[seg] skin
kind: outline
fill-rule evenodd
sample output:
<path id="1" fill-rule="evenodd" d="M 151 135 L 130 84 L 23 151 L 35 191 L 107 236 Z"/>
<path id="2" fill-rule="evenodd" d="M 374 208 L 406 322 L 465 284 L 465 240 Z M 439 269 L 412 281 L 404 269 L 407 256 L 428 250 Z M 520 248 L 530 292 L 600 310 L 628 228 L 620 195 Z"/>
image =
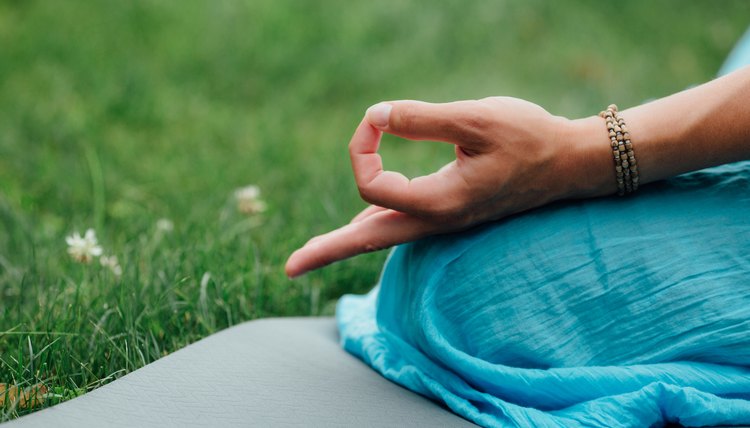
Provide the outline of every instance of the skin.
<path id="1" fill-rule="evenodd" d="M 505 97 L 491 97 L 486 99 L 437 104 L 414 101 L 390 101 L 370 107 L 354 133 L 349 148 L 354 175 L 361 197 L 371 204 L 348 224 L 328 233 L 313 238 L 289 257 L 286 266 L 287 276 L 294 277 L 343 259 L 432 235 L 459 231 L 560 200 L 600 197 L 615 194 L 617 190 L 605 120 L 597 116 L 574 120 L 552 115 L 539 106 L 520 99 Z M 620 112 L 628 126 L 639 167 L 641 185 L 690 171 L 750 158 L 750 66 L 680 93 Z M 456 159 L 432 174 L 409 180 L 400 173 L 384 170 L 378 148 L 383 132 L 408 139 L 447 142 L 455 145 Z"/>

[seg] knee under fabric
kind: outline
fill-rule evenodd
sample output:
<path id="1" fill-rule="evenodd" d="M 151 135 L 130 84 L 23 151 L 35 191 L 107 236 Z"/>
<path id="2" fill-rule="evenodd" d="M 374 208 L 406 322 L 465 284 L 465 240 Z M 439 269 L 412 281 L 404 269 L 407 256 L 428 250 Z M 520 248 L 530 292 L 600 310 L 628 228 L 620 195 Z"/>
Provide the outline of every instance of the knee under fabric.
<path id="1" fill-rule="evenodd" d="M 636 196 L 558 203 L 460 234 L 439 236 L 397 247 L 390 256 L 377 287 L 366 296 L 344 296 L 337 306 L 337 317 L 343 346 L 387 378 L 441 402 L 460 415 L 483 426 L 651 426 L 673 421 L 692 426 L 750 424 L 750 162 L 741 162 L 695 172 L 643 187 Z"/>

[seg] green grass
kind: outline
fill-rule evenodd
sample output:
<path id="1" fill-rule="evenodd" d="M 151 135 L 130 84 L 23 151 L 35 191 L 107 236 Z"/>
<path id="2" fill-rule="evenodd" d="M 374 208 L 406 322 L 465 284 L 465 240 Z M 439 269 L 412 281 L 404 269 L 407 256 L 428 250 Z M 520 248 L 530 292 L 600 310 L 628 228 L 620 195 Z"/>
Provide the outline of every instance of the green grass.
<path id="1" fill-rule="evenodd" d="M 408 98 L 438 101 L 508 95 L 531 99 L 556 114 L 574 117 L 594 114 L 611 101 L 625 107 L 710 79 L 748 22 L 750 4 L 744 1 L 706 2 L 603 2 L 599 1 L 549 2 L 384 1 L 373 2 L 285 0 L 201 1 L 0 1 L 0 383 L 30 385 L 42 382 L 68 397 L 93 389 L 220 329 L 257 317 L 332 314 L 336 298 L 345 293 L 364 293 L 376 280 L 385 253 L 361 256 L 290 282 L 282 268 L 287 255 L 311 236 L 344 223 L 362 207 L 351 178 L 345 145 L 365 108 L 379 100 Z M 450 146 L 405 142 L 387 137 L 383 149 L 386 166 L 413 175 L 432 171 L 451 158 Z M 98 264 L 80 265 L 66 255 L 65 235 L 94 227 L 106 252 L 118 256 L 124 271 L 120 280 Z M 238 213 L 231 196 L 234 188 L 253 183 L 259 185 L 270 208 L 261 216 L 247 217 Z M 156 220 L 170 218 L 176 226 L 172 233 L 157 233 Z M 5 404 L 0 421 L 29 412 Z"/>

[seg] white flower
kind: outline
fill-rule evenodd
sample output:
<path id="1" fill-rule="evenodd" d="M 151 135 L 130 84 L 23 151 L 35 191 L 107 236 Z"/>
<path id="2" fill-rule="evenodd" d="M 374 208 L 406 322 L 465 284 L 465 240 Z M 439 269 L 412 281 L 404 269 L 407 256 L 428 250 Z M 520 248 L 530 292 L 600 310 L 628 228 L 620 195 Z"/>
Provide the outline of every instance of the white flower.
<path id="1" fill-rule="evenodd" d="M 116 277 L 120 277 L 122 274 L 122 269 L 118 262 L 117 256 L 106 256 L 102 255 L 99 260 L 101 265 L 110 269 Z"/>
<path id="2" fill-rule="evenodd" d="M 260 190 L 258 186 L 254 185 L 250 185 L 240 188 L 235 191 L 235 195 L 237 199 L 256 199 L 260 197 Z"/>
<path id="3" fill-rule="evenodd" d="M 83 237 L 77 232 L 70 236 L 66 237 L 66 242 L 68 246 L 67 252 L 77 261 L 83 263 L 87 263 L 91 262 L 93 258 L 100 256 L 102 253 L 102 249 L 98 244 L 94 229 L 88 229 Z"/>
<path id="4" fill-rule="evenodd" d="M 168 219 L 164 218 L 162 218 L 158 220 L 157 219 L 156 226 L 157 231 L 161 232 L 166 233 L 172 232 L 174 229 L 174 225 L 172 221 Z"/>
<path id="5" fill-rule="evenodd" d="M 250 185 L 236 190 L 234 194 L 237 204 L 238 210 L 244 214 L 256 214 L 265 211 L 267 207 L 266 203 L 260 199 L 260 190 L 258 186 L 254 185 Z"/>

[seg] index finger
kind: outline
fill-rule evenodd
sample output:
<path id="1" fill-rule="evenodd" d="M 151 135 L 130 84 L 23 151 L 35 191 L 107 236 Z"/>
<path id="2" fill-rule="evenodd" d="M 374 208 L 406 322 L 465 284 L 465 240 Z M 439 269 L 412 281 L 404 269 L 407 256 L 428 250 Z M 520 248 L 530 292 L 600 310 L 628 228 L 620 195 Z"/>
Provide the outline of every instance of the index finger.
<path id="1" fill-rule="evenodd" d="M 335 262 L 363 253 L 375 251 L 405 242 L 409 242 L 437 232 L 443 226 L 407 214 L 390 210 L 385 210 L 369 216 L 361 221 L 345 225 L 340 228 L 315 238 L 293 253 L 287 261 L 285 268 L 288 277 L 295 277 Z"/>
<path id="2" fill-rule="evenodd" d="M 455 177 L 451 177 L 447 174 L 439 172 L 411 180 L 402 174 L 396 172 L 384 170 L 381 156 L 377 153 L 383 133 L 363 119 L 357 128 L 349 145 L 349 151 L 355 180 L 361 196 L 369 203 L 407 213 L 428 213 L 435 204 L 453 191 L 456 186 Z"/>

